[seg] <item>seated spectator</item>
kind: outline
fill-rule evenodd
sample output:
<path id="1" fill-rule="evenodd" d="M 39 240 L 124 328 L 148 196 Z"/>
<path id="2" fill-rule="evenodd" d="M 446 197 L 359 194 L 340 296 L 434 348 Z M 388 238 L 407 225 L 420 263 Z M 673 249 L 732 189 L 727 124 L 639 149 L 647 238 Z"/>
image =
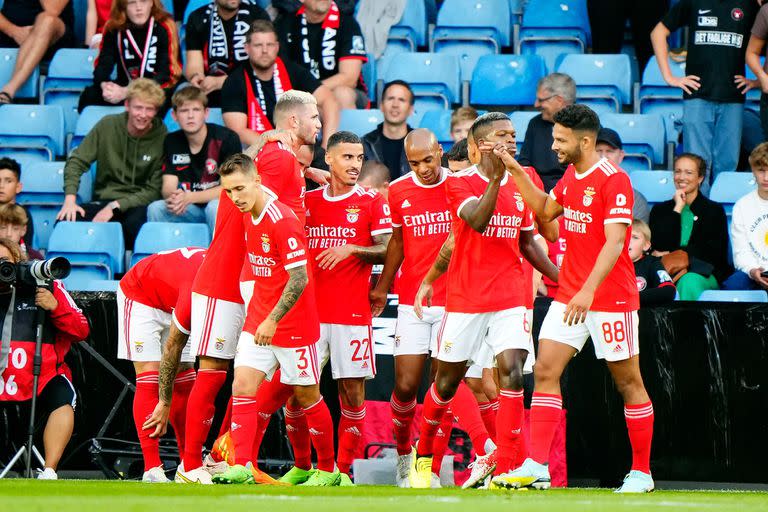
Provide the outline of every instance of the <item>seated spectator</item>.
<path id="1" fill-rule="evenodd" d="M 368 160 L 363 163 L 358 181 L 360 186 L 377 191 L 386 199 L 388 198 L 388 193 L 390 177 L 389 169 L 383 164 L 376 161 Z"/>
<path id="2" fill-rule="evenodd" d="M 553 73 L 539 80 L 537 88 L 535 106 L 541 113 L 531 119 L 528 125 L 522 149 L 518 159 L 521 165 L 534 167 L 541 178 L 548 193 L 564 174 L 565 167 L 558 162 L 557 156 L 552 149 L 553 139 L 552 135 L 554 115 L 565 107 L 574 103 L 576 95 L 576 84 L 570 76 L 560 73 Z"/>
<path id="3" fill-rule="evenodd" d="M 468 147 L 466 137 L 456 142 L 451 148 L 446 155 L 448 167 L 451 172 L 457 172 L 471 166 L 468 155 Z"/>
<path id="4" fill-rule="evenodd" d="M 653 254 L 661 257 L 665 267 L 676 283 L 681 300 L 697 300 L 703 291 L 718 289 L 720 283 L 731 274 L 728 258 L 728 237 L 726 216 L 722 206 L 704 196 L 700 189 L 706 175 L 706 162 L 699 155 L 684 153 L 674 159 L 674 182 L 676 190 L 672 199 L 655 205 L 650 213 L 650 227 L 653 234 Z"/>
<path id="5" fill-rule="evenodd" d="M 20 179 L 21 169 L 19 162 L 12 158 L 0 158 L 0 205 L 7 204 L 14 204 L 16 201 L 16 197 L 22 190 L 22 184 Z M 31 216 L 28 210 L 24 207 L 25 212 L 28 220 L 28 224 L 26 232 L 23 236 L 24 246 L 31 248 L 33 244 L 34 233 L 34 229 Z"/>
<path id="6" fill-rule="evenodd" d="M 617 132 L 608 128 L 601 128 L 596 139 L 596 151 L 602 158 L 606 158 L 619 167 L 624 160 L 625 154 L 621 138 Z M 644 195 L 635 189 L 633 189 L 634 196 L 633 217 L 641 220 L 647 223 L 650 215 L 650 208 Z"/>
<path id="7" fill-rule="evenodd" d="M 112 4 L 112 0 L 88 0 L 88 4 L 86 17 L 85 36 L 85 46 L 94 49 L 98 49 L 101 44 L 104 28 L 110 17 Z"/>
<path id="8" fill-rule="evenodd" d="M 458 142 L 466 138 L 474 121 L 479 115 L 476 109 L 470 106 L 460 107 L 452 112 L 450 123 L 450 135 L 453 142 Z"/>
<path id="9" fill-rule="evenodd" d="M 359 24 L 352 15 L 341 13 L 335 1 L 321 0 L 303 0 L 303 6 L 294 14 L 283 14 L 274 21 L 285 57 L 301 65 L 333 92 L 341 109 L 367 108 L 369 104 L 368 89 L 369 84 L 365 84 L 361 74 L 362 66 L 367 60 L 365 44 Z"/>
<path id="10" fill-rule="evenodd" d="M 0 204 L 0 237 L 9 239 L 15 243 L 19 244 L 22 253 L 26 259 L 43 259 L 43 255 L 39 252 L 33 249 L 31 245 L 27 244 L 24 239 L 29 223 L 29 218 L 26 211 L 22 206 L 11 203 Z"/>
<path id="11" fill-rule="evenodd" d="M 166 93 L 168 102 L 181 74 L 181 66 L 178 56 L 179 49 L 176 26 L 170 14 L 165 11 L 160 0 L 114 0 L 110 18 L 105 26 L 99 54 L 95 64 L 93 85 L 86 87 L 81 95 L 78 107 L 79 112 L 89 105 L 118 105 L 126 100 L 127 88 L 131 81 L 140 78 L 151 79 L 158 83 Z M 112 75 L 116 70 L 116 80 L 112 80 Z"/>
<path id="12" fill-rule="evenodd" d="M 252 22 L 258 19 L 269 21 L 269 16 L 259 5 L 239 0 L 217 0 L 195 10 L 190 15 L 185 29 L 186 56 L 184 74 L 190 83 L 202 89 L 208 96 L 208 106 L 219 107 L 221 98 L 220 92 L 227 77 L 239 64 L 249 60 L 246 48 L 246 35 Z"/>
<path id="13" fill-rule="evenodd" d="M 383 113 L 384 121 L 362 138 L 366 160 L 374 160 L 384 163 L 390 171 L 390 182 L 411 171 L 404 150 L 404 140 L 406 136 L 412 129 L 407 123 L 408 117 L 413 114 L 413 108 L 415 96 L 409 85 L 401 80 L 394 80 L 384 86 L 380 108 Z"/>
<path id="14" fill-rule="evenodd" d="M 174 93 L 172 115 L 182 129 L 166 135 L 164 143 L 164 160 L 161 192 L 163 199 L 152 202 L 147 209 L 147 220 L 153 222 L 182 222 L 197 223 L 206 222 L 213 233 L 221 188 L 217 169 L 219 165 L 231 155 L 241 152 L 241 145 L 237 134 L 225 127 L 205 122 L 209 113 L 206 94 L 198 87 L 188 86 Z"/>
<path id="15" fill-rule="evenodd" d="M 46 54 L 53 55 L 55 48 L 71 46 L 74 41 L 73 33 L 74 21 L 72 3 L 68 0 L 5 0 L 0 11 L 0 48 L 19 48 L 14 68 L 9 81 L 0 88 L 0 105 L 13 102 L 16 93 L 27 80 Z"/>
<path id="16" fill-rule="evenodd" d="M 302 6 L 303 0 L 272 0 L 271 5 L 276 11 L 282 15 L 295 14 Z M 338 0 L 336 2 L 341 13 L 342 14 L 350 15 L 354 14 L 355 6 L 359 0 Z"/>
<path id="17" fill-rule="evenodd" d="M 649 254 L 651 246 L 651 232 L 647 223 L 639 219 L 634 219 L 628 248 L 630 257 L 634 264 L 641 307 L 663 304 L 674 301 L 676 290 L 671 278 L 661 262 L 661 258 Z"/>
<path id="18" fill-rule="evenodd" d="M 157 83 L 144 77 L 130 82 L 125 103 L 126 113 L 106 116 L 99 121 L 70 155 L 64 169 L 64 181 L 65 201 L 57 216 L 58 220 L 72 221 L 79 220 L 99 222 L 118 222 L 122 224 L 127 249 L 132 249 L 138 230 L 146 220 L 147 205 L 160 197 L 163 145 L 166 129 L 162 121 L 156 117 L 158 110 L 165 101 L 165 93 Z M 97 167 L 94 189 L 94 201 L 80 206 L 75 202 L 81 175 L 89 170 L 95 162 Z"/>
<path id="19" fill-rule="evenodd" d="M 233 71 L 225 81 L 222 91 L 222 108 L 225 125 L 237 133 L 244 147 L 258 143 L 260 133 L 274 129 L 273 113 L 278 98 L 283 92 L 294 89 L 311 93 L 316 98 L 323 121 L 323 139 L 325 144 L 332 133 L 337 131 L 340 112 L 333 92 L 316 79 L 305 69 L 290 61 L 285 61 L 278 56 L 280 46 L 275 28 L 270 22 L 259 20 L 253 22 L 246 36 L 246 49 L 249 60 Z"/>
<path id="20" fill-rule="evenodd" d="M 737 271 L 723 283 L 723 288 L 733 290 L 768 289 L 768 142 L 763 142 L 755 148 L 749 158 L 750 165 L 757 185 L 756 189 L 739 199 L 734 206 L 731 227 L 731 241 L 733 252 L 733 261 Z"/>

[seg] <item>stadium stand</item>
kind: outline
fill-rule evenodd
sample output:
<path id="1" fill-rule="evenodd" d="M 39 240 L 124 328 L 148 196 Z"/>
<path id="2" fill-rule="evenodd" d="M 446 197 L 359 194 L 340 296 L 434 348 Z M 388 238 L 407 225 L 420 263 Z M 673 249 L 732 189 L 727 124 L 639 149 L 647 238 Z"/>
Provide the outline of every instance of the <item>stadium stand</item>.
<path id="1" fill-rule="evenodd" d="M 555 71 L 563 54 L 584 53 L 588 46 L 590 38 L 590 30 L 586 7 L 586 0 L 565 0 L 554 2 L 547 0 L 529 0 L 524 11 L 518 40 L 516 44 L 516 53 L 521 55 L 534 54 L 542 56 L 545 60 L 548 71 Z"/>
<path id="2" fill-rule="evenodd" d="M 709 196 L 711 200 L 721 203 L 725 210 L 728 217 L 732 214 L 733 207 L 737 200 L 756 188 L 756 182 L 754 176 L 751 172 L 723 172 L 718 174 L 712 186 Z"/>
<path id="3" fill-rule="evenodd" d="M 635 113 L 660 115 L 664 120 L 668 140 L 677 140 L 677 136 L 682 129 L 682 114 L 683 110 L 682 97 L 682 90 L 678 88 L 669 86 L 662 77 L 655 55 L 649 61 L 643 73 L 641 83 L 635 86 L 635 96 L 634 103 Z M 676 61 L 669 58 L 669 64 L 673 75 L 678 77 L 685 76 L 685 63 Z"/>
<path id="4" fill-rule="evenodd" d="M 607 55 L 583 54 L 565 55 L 557 71 L 571 76 L 577 84 L 577 102 L 586 104 L 599 114 L 614 112 L 621 113 L 623 105 L 629 105 L 632 99 L 632 83 L 631 64 L 629 56 L 625 54 Z"/>
<path id="5" fill-rule="evenodd" d="M 763 303 L 768 303 L 768 293 L 763 290 L 740 290 L 736 291 L 724 290 L 705 290 L 700 296 L 699 301 L 722 302 L 740 302 Z"/>
<path id="6" fill-rule="evenodd" d="M 650 205 L 651 204 L 666 201 L 673 197 L 675 190 L 672 171 L 635 171 L 630 174 L 630 178 L 634 189 L 643 194 Z"/>
<path id="7" fill-rule="evenodd" d="M 424 47 L 427 43 L 427 39 L 428 27 L 426 9 L 424 0 L 411 0 L 406 2 L 406 6 L 402 16 L 398 23 L 391 27 L 388 37 L 388 46 L 396 47 L 400 48 L 404 51 L 416 51 L 417 47 Z"/>
<path id="8" fill-rule="evenodd" d="M 616 130 L 621 138 L 626 154 L 624 165 L 634 170 L 645 164 L 647 169 L 652 169 L 654 165 L 663 165 L 665 158 L 665 129 L 662 119 L 657 115 L 627 114 L 602 114 L 601 119 L 603 126 Z"/>
<path id="9" fill-rule="evenodd" d="M 339 130 L 351 131 L 359 136 L 362 136 L 375 129 L 377 125 L 383 122 L 383 113 L 378 109 L 366 110 L 342 109 L 339 125 Z"/>
<path id="10" fill-rule="evenodd" d="M 102 223 L 92 222 L 59 222 L 55 226 L 51 235 L 48 247 L 47 257 L 60 256 L 68 258 L 72 265 L 72 272 L 69 277 L 95 279 L 113 279 L 116 274 L 123 272 L 125 250 L 121 224 L 113 222 Z"/>
<path id="11" fill-rule="evenodd" d="M 104 116 L 123 112 L 126 109 L 122 106 L 87 106 L 77 119 L 74 132 L 68 146 L 68 154 L 83 141 L 82 140 L 99 120 Z"/>
<path id="12" fill-rule="evenodd" d="M 181 223 L 147 222 L 141 228 L 137 236 L 130 264 L 131 268 L 142 259 L 154 253 L 185 247 L 208 247 L 211 235 L 207 225 L 203 223 Z"/>
<path id="13" fill-rule="evenodd" d="M 511 114 L 510 117 L 516 130 L 517 150 L 518 154 L 519 154 L 524 140 L 528 125 L 528 124 L 532 118 L 539 114 L 537 111 L 516 111 Z"/>
<path id="14" fill-rule="evenodd" d="M 448 110 L 432 110 L 426 112 L 422 118 L 420 124 L 420 128 L 426 128 L 432 131 L 437 138 L 439 143 L 443 146 L 443 150 L 446 152 L 452 147 L 453 143 L 450 133 L 450 126 L 452 111 Z"/>
<path id="15" fill-rule="evenodd" d="M 61 107 L 57 105 L 28 105 L 11 104 L 0 107 L 0 155 L 12 157 L 22 155 L 31 160 L 53 161 L 56 157 L 64 155 L 65 141 L 65 130 L 64 113 Z"/>
<path id="16" fill-rule="evenodd" d="M 404 53 L 396 55 L 396 60 L 390 60 L 379 81 L 382 87 L 384 83 L 397 79 L 403 80 L 409 83 L 415 94 L 417 107 L 426 110 L 433 108 L 449 108 L 453 105 L 459 103 L 461 95 L 460 88 L 460 69 L 458 57 L 451 55 L 428 53 Z"/>
<path id="17" fill-rule="evenodd" d="M 50 63 L 47 76 L 41 79 L 40 94 L 41 104 L 62 106 L 65 116 L 65 130 L 68 135 L 74 132 L 78 116 L 77 109 L 79 97 L 83 89 L 92 83 L 94 61 L 98 54 L 97 50 L 83 49 L 60 49 L 56 53 Z"/>
<path id="18" fill-rule="evenodd" d="M 535 103 L 537 82 L 546 75 L 544 60 L 538 55 L 489 55 L 481 57 L 473 73 L 470 86 L 469 103 L 473 105 L 492 106 L 531 106 Z"/>
<path id="19" fill-rule="evenodd" d="M 0 48 L 0 83 L 7 83 L 11 78 L 15 64 L 18 52 L 18 48 Z M 32 73 L 29 78 L 15 94 L 15 98 L 21 99 L 26 98 L 37 98 L 38 94 L 38 86 L 40 79 L 40 70 L 38 65 Z"/>

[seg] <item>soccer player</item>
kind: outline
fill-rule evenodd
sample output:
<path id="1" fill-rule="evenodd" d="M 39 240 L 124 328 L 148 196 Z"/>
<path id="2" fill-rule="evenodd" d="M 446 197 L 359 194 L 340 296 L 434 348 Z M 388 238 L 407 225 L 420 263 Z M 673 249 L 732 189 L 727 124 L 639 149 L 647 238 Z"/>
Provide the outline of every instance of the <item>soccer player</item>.
<path id="1" fill-rule="evenodd" d="M 293 387 L 293 397 L 305 416 L 312 442 L 318 455 L 318 468 L 304 485 L 313 486 L 330 486 L 339 484 L 341 476 L 334 462 L 333 425 L 330 413 L 319 391 L 320 368 L 316 346 L 320 331 L 313 285 L 309 272 L 303 225 L 290 208 L 280 202 L 263 188 L 254 163 L 248 155 L 238 154 L 226 161 L 220 169 L 223 188 L 241 212 L 249 214 L 246 223 L 247 262 L 256 280 L 243 331 L 238 342 L 233 387 L 233 402 L 231 435 L 235 445 L 235 465 L 213 479 L 219 483 L 253 483 L 251 451 L 256 433 L 258 410 L 256 394 L 262 382 L 280 368 L 280 382 Z"/>
<path id="2" fill-rule="evenodd" d="M 188 338 L 190 327 L 191 289 L 193 281 L 203 261 L 206 251 L 200 248 L 184 248 L 153 255 L 143 259 L 130 269 L 120 281 L 117 293 L 118 323 L 118 358 L 132 361 L 136 372 L 136 389 L 133 406 L 133 414 L 144 460 L 143 482 L 167 482 L 160 457 L 158 436 L 144 424 L 160 404 L 166 423 L 169 416 L 176 435 L 180 455 L 184 453 L 186 411 L 189 395 L 196 378 L 194 369 L 195 355 L 191 353 Z M 181 364 L 178 371 L 162 377 L 167 380 L 164 394 L 158 399 L 161 354 L 169 337 L 176 341 L 182 340 Z"/>
<path id="3" fill-rule="evenodd" d="M 326 160 L 331 172 L 330 185 L 307 193 L 307 240 L 313 276 L 316 280 L 316 294 L 320 326 L 320 336 L 317 349 L 322 366 L 330 359 L 333 378 L 337 380 L 341 407 L 341 418 L 338 432 L 339 446 L 337 460 L 344 484 L 351 484 L 348 474 L 354 458 L 363 448 L 362 440 L 365 416 L 365 380 L 374 378 L 376 372 L 371 323 L 371 308 L 368 295 L 373 264 L 383 263 L 386 250 L 392 231 L 389 205 L 379 193 L 366 190 L 357 184 L 364 155 L 362 140 L 352 132 L 340 131 L 329 138 Z"/>
<path id="4" fill-rule="evenodd" d="M 552 439 L 561 417 L 560 377 L 567 364 L 583 347 L 588 337 L 592 338 L 597 357 L 605 360 L 625 404 L 624 410 L 633 454 L 632 468 L 618 492 L 650 492 L 654 487 L 649 465 L 653 426 L 653 408 L 639 371 L 638 318 L 639 301 L 634 271 L 628 250 L 632 218 L 633 196 L 629 176 L 595 152 L 595 142 L 600 126 L 598 116 L 585 105 L 567 106 L 554 116 L 553 147 L 560 163 L 569 165 L 563 178 L 548 195 L 536 188 L 511 155 L 503 147 L 497 146 L 493 153 L 502 158 L 526 202 L 541 219 L 552 220 L 563 214 L 567 249 L 560 277 L 558 293 L 548 312 L 541 329 L 531 412 L 531 455 L 517 470 L 496 479 L 500 485 L 548 488 L 551 481 L 547 464 Z"/>
<path id="5" fill-rule="evenodd" d="M 523 414 L 522 375 L 532 366 L 533 349 L 525 314 L 526 297 L 530 291 L 528 286 L 514 286 L 524 281 L 522 256 L 531 261 L 537 269 L 555 278 L 557 272 L 533 240 L 533 217 L 504 168 L 504 164 L 487 147 L 514 145 L 515 130 L 506 114 L 493 112 L 479 117 L 473 124 L 468 137 L 469 158 L 475 165 L 448 178 L 446 188 L 449 205 L 454 216 L 452 228 L 455 257 L 449 258 L 450 243 L 445 244 L 421 285 L 414 304 L 416 313 L 421 314 L 421 297 L 426 297 L 429 306 L 433 295 L 432 284 L 444 271 L 449 260 L 445 316 L 438 343 L 438 367 L 434 382 L 426 395 L 415 459 L 409 475 L 412 487 L 429 487 L 435 433 L 470 364 L 478 361 L 483 347 L 489 346 L 499 368 L 499 409 L 496 423 L 498 448 L 475 462 L 485 469 L 472 477 L 475 483 L 483 480 L 492 472 L 499 474 L 509 471 L 522 426 Z"/>

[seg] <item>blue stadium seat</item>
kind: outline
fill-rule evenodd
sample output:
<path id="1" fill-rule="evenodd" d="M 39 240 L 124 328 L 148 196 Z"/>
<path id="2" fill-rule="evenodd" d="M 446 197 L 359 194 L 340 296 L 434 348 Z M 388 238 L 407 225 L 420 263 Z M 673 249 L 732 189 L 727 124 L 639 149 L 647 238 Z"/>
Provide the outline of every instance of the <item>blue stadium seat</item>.
<path id="1" fill-rule="evenodd" d="M 601 125 L 616 130 L 621 138 L 626 156 L 625 158 L 638 160 L 647 162 L 647 168 L 651 169 L 654 164 L 660 165 L 664 163 L 665 153 L 665 128 L 661 117 L 657 115 L 629 114 L 617 114 L 613 113 L 601 115 Z"/>
<path id="2" fill-rule="evenodd" d="M 60 105 L 64 111 L 65 119 L 65 133 L 69 134 L 74 132 L 78 116 L 77 108 L 81 91 L 92 82 L 94 62 L 98 54 L 97 50 L 83 49 L 58 49 L 51 62 L 48 70 L 48 74 L 41 82 L 41 103 L 48 105 Z"/>
<path id="3" fill-rule="evenodd" d="M 186 25 L 189 15 L 194 11 L 201 7 L 210 4 L 215 0 L 190 0 L 185 9 L 183 20 L 183 25 Z"/>
<path id="4" fill-rule="evenodd" d="M 636 171 L 631 173 L 630 178 L 634 189 L 643 194 L 649 203 L 659 203 L 670 199 L 674 196 L 675 189 L 672 171 Z"/>
<path id="5" fill-rule="evenodd" d="M 210 232 L 208 226 L 204 223 L 180 223 L 146 222 L 140 229 L 135 242 L 134 251 L 131 261 L 131 267 L 147 256 L 163 251 L 187 247 L 207 247 L 210 242 Z"/>
<path id="6" fill-rule="evenodd" d="M 736 201 L 756 188 L 756 182 L 754 176 L 751 172 L 722 172 L 717 175 L 710 191 L 709 198 L 714 201 L 721 203 L 725 210 L 728 217 L 732 214 L 733 207 Z"/>
<path id="7" fill-rule="evenodd" d="M 549 71 L 555 70 L 562 54 L 584 53 L 590 42 L 590 30 L 586 6 L 586 0 L 529 0 L 525 8 L 516 49 L 516 53 L 525 55 L 530 54 L 535 54 L 543 56 Z"/>
<path id="8" fill-rule="evenodd" d="M 19 154 L 28 154 L 31 159 L 50 161 L 54 160 L 56 156 L 64 154 L 65 140 L 64 112 L 60 106 L 9 104 L 0 107 L 0 155 Z"/>
<path id="9" fill-rule="evenodd" d="M 426 46 L 427 40 L 427 16 L 424 0 L 410 0 L 405 3 L 405 9 L 399 22 L 391 27 L 388 36 L 388 45 L 398 46 L 409 51 L 416 51 L 417 47 Z"/>
<path id="10" fill-rule="evenodd" d="M 761 91 L 760 87 L 756 87 L 747 92 L 745 100 L 745 107 L 755 111 L 759 113 L 760 107 L 760 103 Z M 746 66 L 745 77 L 751 80 L 757 80 L 756 76 L 748 66 Z M 765 58 L 763 55 L 760 59 L 761 66 L 765 66 Z"/>
<path id="11" fill-rule="evenodd" d="M 63 171 L 66 162 L 32 162 L 23 169 L 22 179 L 23 183 L 23 190 L 17 197 L 17 203 L 24 205 L 53 206 L 58 210 L 64 200 L 63 186 L 64 188 Z M 92 198 L 93 186 L 93 175 L 89 172 L 84 172 L 81 177 L 77 198 L 78 203 L 90 202 Z"/>
<path id="12" fill-rule="evenodd" d="M 83 139 L 98 122 L 103 116 L 121 113 L 125 111 L 124 106 L 88 106 L 81 113 L 77 120 L 74 133 L 69 145 L 68 151 L 69 153 L 79 145 Z"/>
<path id="13" fill-rule="evenodd" d="M 420 105 L 425 107 L 432 106 L 436 108 L 447 108 L 460 102 L 460 68 L 458 58 L 452 55 L 429 53 L 401 53 L 388 63 L 384 72 L 380 77 L 385 82 L 397 79 L 404 80 L 410 84 Z"/>
<path id="14" fill-rule="evenodd" d="M 473 105 L 501 105 L 505 106 L 520 105 L 529 106 L 535 104 L 537 83 L 546 73 L 544 61 L 541 57 L 534 55 L 491 55 L 481 57 L 472 76 L 469 102 Z"/>
<path id="15" fill-rule="evenodd" d="M 207 122 L 212 124 L 216 124 L 224 126 L 223 116 L 221 108 L 210 108 Z M 164 118 L 164 123 L 166 126 L 168 132 L 180 130 L 179 124 L 173 119 L 172 114 L 170 109 L 166 114 Z"/>
<path id="16" fill-rule="evenodd" d="M 368 53 L 367 55 L 368 61 L 363 63 L 361 73 L 364 82 L 368 88 L 369 98 L 371 101 L 375 101 L 376 81 L 377 71 L 376 62 L 373 54 Z"/>
<path id="17" fill-rule="evenodd" d="M 669 86 L 663 79 L 655 56 L 652 56 L 643 72 L 641 84 L 637 89 L 634 104 L 636 113 L 662 115 L 667 133 L 667 140 L 675 143 L 682 128 L 683 94 L 681 89 Z M 668 60 L 673 76 L 680 77 L 685 76 L 685 62 L 676 62 L 670 59 Z"/>
<path id="18" fill-rule="evenodd" d="M 565 56 L 557 70 L 571 76 L 577 84 L 577 99 L 579 103 L 583 103 L 588 105 L 600 114 L 610 112 L 621 112 L 622 105 L 631 103 L 632 78 L 630 57 L 625 54 L 606 55 L 590 54 L 574 54 Z"/>
<path id="19" fill-rule="evenodd" d="M 450 123 L 452 112 L 451 110 L 432 110 L 424 113 L 420 123 L 419 127 L 428 129 L 434 133 L 439 143 L 443 146 L 443 150 L 446 152 L 452 147 L 453 143 L 450 132 Z"/>
<path id="20" fill-rule="evenodd" d="M 79 271 L 64 279 L 64 283 L 68 291 L 101 292 L 116 292 L 119 284 L 119 280 L 99 279 L 93 278 L 87 273 L 81 273 Z"/>
<path id="21" fill-rule="evenodd" d="M 537 111 L 516 111 L 510 114 L 510 118 L 512 121 L 516 131 L 517 151 L 518 155 L 520 153 L 527 129 L 529 123 L 532 118 L 540 113 Z"/>
<path id="22" fill-rule="evenodd" d="M 165 10 L 173 16 L 174 12 L 173 0 L 162 0 L 162 4 Z"/>
<path id="23" fill-rule="evenodd" d="M 12 76 L 18 52 L 17 48 L 0 48 L 0 83 L 4 84 L 8 82 Z M 39 66 L 36 66 L 30 76 L 27 80 L 16 93 L 15 98 L 37 98 L 38 94 L 38 85 L 40 78 L 40 73 Z"/>
<path id="24" fill-rule="evenodd" d="M 344 130 L 352 132 L 361 137 L 371 131 L 376 129 L 377 125 L 383 122 L 383 113 L 379 110 L 343 109 L 341 113 L 339 125 L 339 130 Z"/>
<path id="25" fill-rule="evenodd" d="M 763 290 L 741 290 L 737 291 L 719 290 L 705 290 L 700 296 L 698 300 L 700 301 L 719 302 L 739 302 L 762 303 L 768 303 L 768 293 Z"/>
<path id="26" fill-rule="evenodd" d="M 122 227 L 119 223 L 113 222 L 102 223 L 88 222 L 60 222 L 55 225 L 49 241 L 47 257 L 62 256 L 68 258 L 72 264 L 73 274 L 98 279 L 113 279 L 115 274 L 122 273 L 124 268 L 124 254 L 125 250 Z"/>

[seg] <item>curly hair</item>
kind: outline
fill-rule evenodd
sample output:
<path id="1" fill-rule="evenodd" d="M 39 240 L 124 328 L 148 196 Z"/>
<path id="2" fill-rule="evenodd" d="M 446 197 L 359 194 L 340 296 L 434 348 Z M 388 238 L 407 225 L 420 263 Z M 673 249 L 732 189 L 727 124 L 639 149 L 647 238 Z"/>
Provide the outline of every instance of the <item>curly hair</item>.
<path id="1" fill-rule="evenodd" d="M 566 106 L 555 114 L 553 120 L 556 123 L 575 131 L 585 131 L 597 134 L 601 128 L 601 124 L 598 115 L 592 109 L 585 105 L 581 104 L 575 104 Z"/>

